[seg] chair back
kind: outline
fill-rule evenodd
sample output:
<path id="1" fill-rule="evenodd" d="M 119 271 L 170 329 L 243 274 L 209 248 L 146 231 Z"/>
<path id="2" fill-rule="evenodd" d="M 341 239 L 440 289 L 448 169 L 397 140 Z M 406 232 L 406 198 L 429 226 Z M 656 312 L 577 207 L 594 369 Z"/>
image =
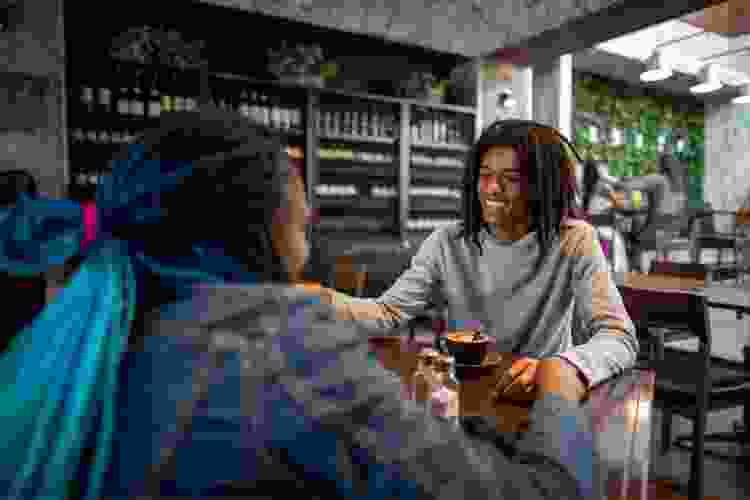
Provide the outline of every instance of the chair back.
<path id="1" fill-rule="evenodd" d="M 706 381 L 706 386 L 698 389 L 705 390 L 707 395 L 710 389 L 709 370 L 711 347 L 711 336 L 709 316 L 706 298 L 698 292 L 691 292 L 675 290 L 667 290 L 647 289 L 628 286 L 621 286 L 620 291 L 625 307 L 638 332 L 639 336 L 653 336 L 654 332 L 675 331 L 684 332 L 699 339 L 699 351 L 702 362 L 700 368 L 705 370 L 705 376 L 698 377 L 700 385 Z M 658 337 L 657 343 L 662 344 L 663 340 Z M 658 349 L 663 349 L 663 345 L 659 345 Z M 658 363 L 656 367 L 658 378 Z"/>
<path id="2" fill-rule="evenodd" d="M 42 276 L 29 278 L 12 276 L 6 273 L 0 273 L 0 296 L 5 302 L 0 310 L 0 352 L 4 351 L 11 339 L 31 321 L 46 304 L 46 279 Z M 20 193 L 25 193 L 31 197 L 36 197 L 37 193 L 36 181 L 32 175 L 22 170 L 0 172 L 0 208 L 6 209 L 11 207 L 16 201 Z"/>
<path id="3" fill-rule="evenodd" d="M 353 286 L 345 284 L 343 288 L 353 288 L 354 295 L 360 297 L 378 297 L 394 284 L 400 275 L 410 266 L 412 257 L 416 249 L 405 248 L 397 242 L 391 245 L 355 248 L 337 260 L 342 264 L 338 266 L 336 282 L 340 282 L 338 276 L 344 275 L 344 282 L 349 281 Z M 345 276 L 347 272 L 351 272 L 354 280 L 347 280 Z"/>

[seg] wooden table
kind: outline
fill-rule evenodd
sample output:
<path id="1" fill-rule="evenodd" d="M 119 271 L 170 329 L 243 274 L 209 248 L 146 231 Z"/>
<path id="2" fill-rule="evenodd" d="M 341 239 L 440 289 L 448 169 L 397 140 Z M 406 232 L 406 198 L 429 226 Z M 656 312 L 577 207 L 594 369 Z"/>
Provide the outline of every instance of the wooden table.
<path id="1" fill-rule="evenodd" d="M 653 398 L 655 378 L 653 371 L 632 369 L 592 389 L 583 404 L 588 408 L 599 456 L 606 470 L 608 500 L 624 500 L 653 498 L 653 484 L 649 486 L 648 480 L 651 440 L 651 405 Z M 490 397 L 491 390 L 502 372 L 512 361 L 511 356 L 493 353 L 496 364 L 465 371 L 461 374 L 460 395 L 461 415 L 466 416 L 479 415 L 496 418 L 497 431 L 504 433 L 522 433 L 527 427 L 529 410 L 535 398 L 534 393 L 522 400 L 493 403 Z M 424 347 L 431 347 L 434 339 L 430 336 L 418 336 L 413 341 L 398 337 L 371 339 L 371 353 L 376 361 L 401 380 L 402 397 L 410 399 L 412 377 L 417 367 L 417 354 Z"/>

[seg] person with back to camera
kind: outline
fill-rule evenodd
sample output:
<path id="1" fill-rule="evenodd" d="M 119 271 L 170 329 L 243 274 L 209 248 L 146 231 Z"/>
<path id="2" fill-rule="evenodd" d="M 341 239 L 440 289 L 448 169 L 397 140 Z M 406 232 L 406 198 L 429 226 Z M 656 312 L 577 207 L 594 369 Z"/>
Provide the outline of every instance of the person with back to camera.
<path id="1" fill-rule="evenodd" d="M 583 220 L 576 201 L 576 174 L 569 142 L 554 129 L 538 123 L 521 120 L 501 120 L 487 127 L 468 156 L 463 188 L 463 221 L 434 231 L 422 244 L 411 265 L 388 290 L 376 299 L 354 298 L 327 288 L 320 290 L 323 299 L 333 304 L 339 316 L 381 333 L 392 333 L 434 304 L 446 305 L 449 329 L 468 330 L 478 323 L 486 334 L 495 338 L 498 350 L 522 356 L 497 383 L 497 391 L 510 396 L 534 390 L 536 367 L 540 359 L 563 359 L 577 371 L 583 388 L 589 388 L 635 365 L 638 349 L 635 330 L 616 287 L 593 227 Z"/>
<path id="2" fill-rule="evenodd" d="M 657 256 L 664 257 L 660 255 L 662 244 L 670 239 L 678 237 L 680 232 L 687 224 L 687 167 L 674 157 L 674 144 L 666 143 L 664 152 L 658 156 L 657 172 L 643 176 L 621 179 L 611 177 L 601 165 L 598 169 L 603 183 L 618 191 L 626 190 L 645 192 L 648 202 L 648 211 L 644 221 L 634 217 L 632 230 L 629 236 L 631 241 L 631 269 L 643 271 L 642 260 L 643 251 L 656 248 Z M 615 196 L 613 200 L 616 208 L 625 208 L 626 203 L 622 196 Z"/>
<path id="3" fill-rule="evenodd" d="M 78 255 L 81 263 L 64 289 L 18 337 L 0 361 L 3 390 L 1 437 L 5 459 L 0 466 L 0 492 L 4 498 L 24 499 L 103 498 L 287 498 L 299 493 L 309 497 L 366 498 L 578 499 L 602 497 L 588 418 L 580 407 L 581 387 L 574 368 L 558 359 L 543 359 L 535 369 L 539 397 L 530 413 L 530 427 L 511 461 L 488 441 L 474 439 L 399 397 L 400 382 L 367 362 L 367 338 L 352 324 L 335 321 L 335 310 L 295 287 L 308 254 L 305 231 L 309 213 L 299 169 L 285 159 L 279 141 L 267 130 L 240 117 L 210 108 L 194 113 L 171 113 L 114 161 L 112 173 L 96 187 L 96 236 L 84 239 L 82 207 L 72 201 L 20 199 L 0 227 L 0 267 L 19 274 L 35 274 Z"/>

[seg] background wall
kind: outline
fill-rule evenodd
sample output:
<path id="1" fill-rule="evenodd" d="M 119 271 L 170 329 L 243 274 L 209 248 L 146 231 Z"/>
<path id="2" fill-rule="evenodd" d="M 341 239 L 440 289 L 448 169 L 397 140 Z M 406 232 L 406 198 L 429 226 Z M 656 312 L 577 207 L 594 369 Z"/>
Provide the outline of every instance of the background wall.
<path id="1" fill-rule="evenodd" d="M 0 33 L 0 74 L 4 73 L 33 75 L 49 82 L 49 91 L 43 98 L 20 101 L 14 95 L 4 91 L 4 97 L 0 102 L 0 170 L 20 168 L 27 169 L 35 175 L 42 193 L 53 198 L 65 196 L 66 164 L 65 144 L 62 135 L 64 119 L 63 106 L 65 57 L 62 12 L 62 0 L 24 0 L 19 2 L 9 32 Z M 7 90 L 9 76 L 0 85 Z"/>
<path id="2" fill-rule="evenodd" d="M 748 173 L 750 169 L 750 105 L 734 105 L 730 102 L 706 105 L 705 133 L 706 137 L 705 158 L 705 199 L 712 204 L 714 209 L 733 210 L 742 207 L 750 207 L 750 177 Z"/>
<path id="3" fill-rule="evenodd" d="M 661 134 L 669 142 L 673 133 L 678 131 L 688 136 L 688 141 L 683 151 L 676 153 L 677 157 L 688 164 L 688 195 L 690 208 L 702 208 L 704 200 L 703 192 L 705 163 L 704 146 L 705 113 L 703 104 L 699 100 L 661 94 L 655 91 L 584 73 L 575 73 L 575 143 L 585 157 L 597 158 L 608 161 L 610 173 L 617 176 L 637 176 L 655 172 L 658 151 L 658 138 Z M 611 133 L 615 127 L 623 132 L 620 145 L 614 144 Z M 598 125 L 598 140 L 592 141 L 588 127 L 591 123 Z M 636 144 L 636 133 L 642 134 L 643 141 L 640 146 Z"/>

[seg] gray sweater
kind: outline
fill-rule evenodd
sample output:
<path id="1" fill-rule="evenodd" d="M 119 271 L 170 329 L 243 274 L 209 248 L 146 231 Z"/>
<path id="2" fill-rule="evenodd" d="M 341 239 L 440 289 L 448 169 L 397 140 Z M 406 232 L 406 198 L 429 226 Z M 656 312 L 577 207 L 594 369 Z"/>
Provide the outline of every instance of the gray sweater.
<path id="1" fill-rule="evenodd" d="M 380 298 L 358 299 L 339 294 L 334 294 L 333 303 L 340 315 L 380 334 L 392 333 L 432 305 L 446 309 L 449 330 L 482 328 L 497 341 L 499 350 L 540 358 L 559 355 L 575 365 L 591 387 L 635 365 L 638 349 L 634 326 L 625 309 L 592 226 L 585 222 L 567 220 L 540 270 L 535 271 L 534 266 L 539 250 L 535 232 L 516 242 L 501 241 L 485 230 L 481 236 L 484 247 L 483 256 L 475 246 L 458 237 L 460 224 L 438 229 L 426 239 L 412 261 L 411 266 Z"/>

